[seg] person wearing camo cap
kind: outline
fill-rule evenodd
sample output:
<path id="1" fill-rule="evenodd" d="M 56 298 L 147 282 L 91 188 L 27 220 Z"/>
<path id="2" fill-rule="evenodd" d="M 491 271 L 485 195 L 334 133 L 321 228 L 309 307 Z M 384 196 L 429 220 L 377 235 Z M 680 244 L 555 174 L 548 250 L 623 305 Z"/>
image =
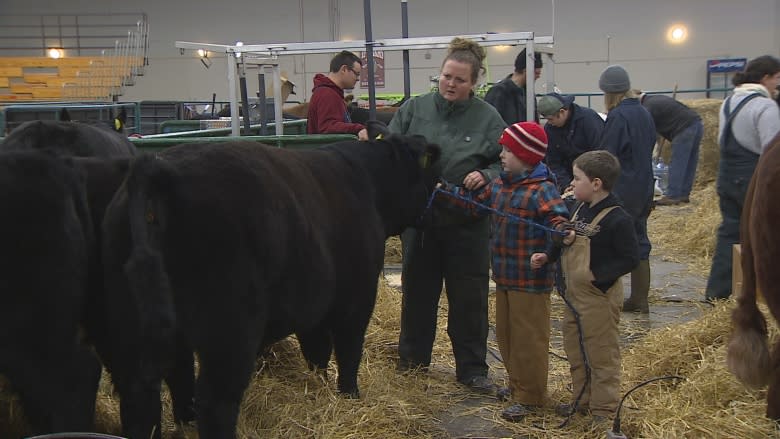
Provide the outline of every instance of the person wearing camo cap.
<path id="1" fill-rule="evenodd" d="M 567 192 L 573 179 L 572 166 L 575 159 L 584 152 L 597 149 L 604 127 L 604 121 L 595 111 L 589 108 L 580 106 L 574 102 L 575 97 L 556 93 L 550 93 L 539 98 L 537 108 L 540 115 L 546 119 L 544 128 L 548 138 L 548 146 L 546 160 L 547 164 L 555 176 L 558 189 L 561 194 Z"/>

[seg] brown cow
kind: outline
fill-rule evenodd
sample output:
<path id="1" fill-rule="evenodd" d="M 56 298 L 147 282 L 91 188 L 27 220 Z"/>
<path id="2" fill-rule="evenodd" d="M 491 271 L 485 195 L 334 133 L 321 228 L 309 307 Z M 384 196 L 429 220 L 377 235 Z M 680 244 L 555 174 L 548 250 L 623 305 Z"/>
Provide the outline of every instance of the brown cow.
<path id="1" fill-rule="evenodd" d="M 780 216 L 780 206 L 777 196 L 780 191 L 780 134 L 770 144 L 762 155 L 754 172 L 746 197 L 740 224 L 743 280 L 741 293 L 737 300 L 737 306 L 732 315 L 734 330 L 728 349 L 728 366 L 732 373 L 745 384 L 752 387 L 760 387 L 768 384 L 766 417 L 780 420 L 780 343 L 774 345 L 771 356 L 768 348 L 766 320 L 756 305 L 756 289 L 761 291 L 772 315 L 780 323 L 780 270 L 775 266 L 780 257 L 780 231 L 774 223 Z"/>

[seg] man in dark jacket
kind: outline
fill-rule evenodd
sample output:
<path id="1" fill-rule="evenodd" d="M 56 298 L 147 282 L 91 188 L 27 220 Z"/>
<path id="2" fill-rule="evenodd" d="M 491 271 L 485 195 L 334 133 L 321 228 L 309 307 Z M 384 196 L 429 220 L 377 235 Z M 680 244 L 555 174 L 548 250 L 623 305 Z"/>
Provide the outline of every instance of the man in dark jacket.
<path id="1" fill-rule="evenodd" d="M 664 196 L 655 202 L 656 206 L 673 205 L 689 202 L 690 193 L 692 189 L 698 161 L 700 145 L 704 130 L 701 118 L 697 112 L 671 97 L 663 95 L 648 95 L 643 93 L 639 96 L 641 104 L 646 108 L 653 118 L 657 133 L 671 143 L 672 150 L 669 171 L 668 187 L 664 189 Z"/>
<path id="2" fill-rule="evenodd" d="M 560 193 L 564 193 L 571 183 L 573 177 L 572 170 L 572 164 L 577 157 L 587 151 L 598 149 L 604 126 L 604 120 L 592 109 L 574 104 L 574 97 L 555 93 L 551 93 L 540 98 L 537 107 L 538 111 L 547 121 L 544 128 L 548 137 L 548 146 L 546 160 L 547 164 L 555 175 L 558 189 Z"/>
<path id="3" fill-rule="evenodd" d="M 515 68 L 514 72 L 491 87 L 485 96 L 484 100 L 494 106 L 507 124 L 510 125 L 527 120 L 526 83 L 527 74 L 526 63 L 526 50 L 524 49 L 518 55 L 515 60 Z M 534 59 L 534 76 L 536 80 L 540 77 L 543 64 L 541 54 L 536 51 Z M 535 121 L 538 122 L 538 116 L 535 116 Z"/>
<path id="4" fill-rule="evenodd" d="M 356 134 L 360 140 L 368 140 L 366 128 L 361 124 L 352 122 L 344 98 L 344 89 L 353 89 L 359 78 L 362 70 L 360 58 L 350 51 L 342 51 L 331 59 L 330 70 L 326 75 L 318 74 L 313 78 L 314 85 L 312 97 L 309 103 L 307 129 L 308 134 L 328 134 L 343 133 Z"/>

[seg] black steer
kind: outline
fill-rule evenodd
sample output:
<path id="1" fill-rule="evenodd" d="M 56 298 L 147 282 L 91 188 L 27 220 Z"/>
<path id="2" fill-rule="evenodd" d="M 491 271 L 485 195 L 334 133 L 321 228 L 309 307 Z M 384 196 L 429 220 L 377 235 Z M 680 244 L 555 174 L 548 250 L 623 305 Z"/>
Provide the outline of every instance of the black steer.
<path id="1" fill-rule="evenodd" d="M 32 429 L 37 433 L 92 430 L 95 398 L 101 369 L 99 361 L 90 350 L 79 342 L 78 331 L 86 300 L 90 251 L 94 244 L 93 231 L 87 204 L 82 173 L 71 161 L 37 153 L 15 152 L 0 154 L 0 204 L 3 210 L 0 216 L 0 374 L 4 374 L 19 394 Z"/>
<path id="2" fill-rule="evenodd" d="M 60 156 L 76 156 L 72 159 L 82 169 L 86 178 L 85 192 L 94 229 L 94 241 L 90 251 L 90 261 L 87 293 L 80 304 L 85 310 L 80 322 L 85 326 L 87 340 L 94 345 L 107 370 L 112 373 L 117 366 L 121 370 L 125 361 L 133 361 L 137 346 L 127 343 L 123 335 L 131 329 L 115 334 L 105 329 L 113 325 L 124 325 L 128 328 L 133 328 L 135 314 L 110 313 L 105 310 L 123 310 L 122 295 L 107 295 L 104 290 L 101 226 L 105 210 L 117 189 L 123 181 L 131 160 L 137 153 L 135 146 L 122 134 L 103 122 L 87 123 L 63 121 L 32 121 L 19 125 L 0 145 L 0 151 L 38 151 Z M 178 350 L 175 356 L 175 371 L 167 367 L 164 373 L 173 399 L 175 420 L 181 422 L 194 420 L 193 401 L 193 383 L 194 371 L 191 351 Z M 149 407 L 151 417 L 146 422 L 152 425 L 159 424 L 160 410 L 153 414 L 153 406 Z M 62 117 L 67 117 L 65 109 Z"/>
<path id="3" fill-rule="evenodd" d="M 138 312 L 136 341 L 126 340 L 138 349 L 137 358 L 124 363 L 124 370 L 113 375 L 122 399 L 123 431 L 132 438 L 148 438 L 150 430 L 135 430 L 125 421 L 144 426 L 159 406 L 159 378 L 171 360 L 175 330 L 181 330 L 198 356 L 200 369 L 195 393 L 200 439 L 234 437 L 240 402 L 255 365 L 256 354 L 263 345 L 295 333 L 310 366 L 325 369 L 334 350 L 338 366 L 338 389 L 345 394 L 358 396 L 357 374 L 366 330 L 375 302 L 378 277 L 383 265 L 385 239 L 411 225 L 422 215 L 434 179 L 423 168 L 438 159 L 439 149 L 421 138 L 390 135 L 382 140 L 367 142 L 347 141 L 312 150 L 285 150 L 249 142 L 179 145 L 154 156 L 140 156 L 132 166 L 126 183 L 118 192 L 107 211 L 104 224 L 106 278 L 112 294 L 124 294 L 127 306 L 113 310 L 117 313 Z M 126 327 L 114 330 L 132 338 Z"/>

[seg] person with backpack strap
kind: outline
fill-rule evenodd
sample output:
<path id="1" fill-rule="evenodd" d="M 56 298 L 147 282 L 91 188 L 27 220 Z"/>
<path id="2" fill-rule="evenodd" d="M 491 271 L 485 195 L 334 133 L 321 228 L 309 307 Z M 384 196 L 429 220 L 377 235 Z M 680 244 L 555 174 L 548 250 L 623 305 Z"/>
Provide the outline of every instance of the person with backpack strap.
<path id="1" fill-rule="evenodd" d="M 720 157 L 716 188 L 718 194 L 722 221 L 718 229 L 716 246 L 705 293 L 707 301 L 726 299 L 731 295 L 732 275 L 732 247 L 739 242 L 739 226 L 746 192 L 760 155 L 780 130 L 780 112 L 773 98 L 780 80 L 780 59 L 766 54 L 748 62 L 745 71 L 736 74 L 733 79 L 735 87 L 733 94 L 723 101 L 719 116 L 719 133 Z"/>

